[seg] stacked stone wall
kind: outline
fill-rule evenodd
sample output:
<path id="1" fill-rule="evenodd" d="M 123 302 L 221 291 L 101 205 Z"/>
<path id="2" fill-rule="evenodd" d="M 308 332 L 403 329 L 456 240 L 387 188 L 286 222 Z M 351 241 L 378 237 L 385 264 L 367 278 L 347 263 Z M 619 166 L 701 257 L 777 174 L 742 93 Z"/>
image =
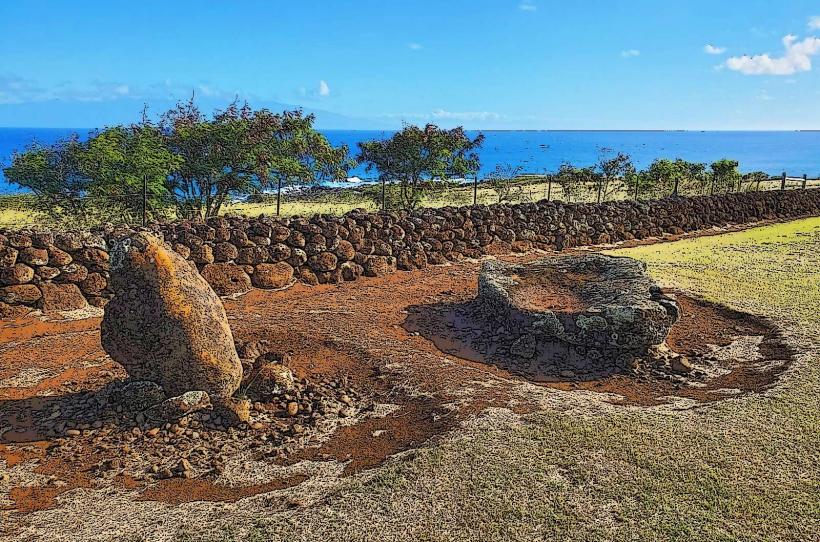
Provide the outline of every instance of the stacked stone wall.
<path id="1" fill-rule="evenodd" d="M 194 264 L 219 295 L 239 294 L 254 288 L 278 289 L 297 281 L 312 285 L 329 284 L 388 274 L 397 270 L 410 270 L 487 255 L 534 250 L 561 250 L 576 246 L 604 244 L 769 220 L 780 220 L 820 214 L 820 190 L 791 190 L 665 199 L 642 202 L 625 201 L 596 204 L 568 204 L 547 201 L 512 205 L 486 205 L 372 213 L 357 210 L 342 216 L 315 215 L 309 218 L 221 217 L 200 221 L 181 221 L 152 224 L 148 229 L 166 241 L 177 252 Z M 0 310 L 20 305 L 49 311 L 78 309 L 86 305 L 103 306 L 112 295 L 109 286 L 109 241 L 134 233 L 131 228 L 107 226 L 87 232 L 17 231 L 0 230 Z"/>

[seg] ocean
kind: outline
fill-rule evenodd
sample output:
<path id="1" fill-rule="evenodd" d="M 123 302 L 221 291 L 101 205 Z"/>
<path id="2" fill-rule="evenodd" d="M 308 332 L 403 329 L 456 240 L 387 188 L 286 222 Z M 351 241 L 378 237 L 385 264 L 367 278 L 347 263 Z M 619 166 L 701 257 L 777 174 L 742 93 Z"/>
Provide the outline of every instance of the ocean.
<path id="1" fill-rule="evenodd" d="M 638 168 L 646 167 L 656 158 L 681 158 L 691 161 L 710 163 L 723 157 L 739 160 L 742 172 L 762 171 L 775 176 L 785 171 L 791 176 L 820 177 L 820 131 L 765 132 L 650 131 L 483 131 L 486 138 L 483 146 L 479 151 L 481 162 L 480 178 L 494 170 L 497 164 L 509 164 L 522 167 L 525 173 L 539 173 L 557 170 L 562 163 L 569 162 L 577 166 L 592 165 L 598 159 L 599 149 L 606 148 L 629 154 Z M 83 137 L 89 132 L 85 129 L 0 128 L 0 164 L 7 166 L 14 151 L 23 149 L 33 141 L 49 144 L 74 132 Z M 327 130 L 323 132 L 334 145 L 347 144 L 355 153 L 359 141 L 388 137 L 392 132 L 375 130 Z M 350 172 L 352 184 L 375 176 L 361 166 Z M 19 187 L 7 184 L 0 171 L 0 193 L 13 193 L 23 191 Z M 478 131 L 469 131 L 470 136 L 475 136 Z"/>

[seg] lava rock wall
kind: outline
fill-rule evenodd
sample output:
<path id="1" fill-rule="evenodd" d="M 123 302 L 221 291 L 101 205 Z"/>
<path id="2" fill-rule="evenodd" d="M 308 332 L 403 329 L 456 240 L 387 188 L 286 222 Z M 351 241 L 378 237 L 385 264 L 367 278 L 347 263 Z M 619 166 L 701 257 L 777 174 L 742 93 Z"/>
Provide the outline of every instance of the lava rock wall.
<path id="1" fill-rule="evenodd" d="M 542 201 L 536 203 L 485 205 L 372 213 L 356 210 L 341 216 L 316 215 L 310 218 L 219 217 L 201 221 L 182 221 L 152 224 L 148 229 L 194 265 L 219 295 L 241 294 L 253 288 L 280 289 L 295 281 L 313 285 L 355 280 L 362 276 L 377 277 L 399 270 L 410 270 L 487 255 L 529 251 L 533 249 L 560 250 L 575 246 L 603 244 L 768 220 L 787 219 L 820 214 L 820 190 L 793 190 L 670 198 L 645 202 L 621 201 L 596 204 L 570 204 Z M 39 308 L 45 311 L 80 309 L 87 305 L 102 306 L 110 299 L 108 242 L 134 233 L 132 228 L 108 226 L 86 232 L 14 231 L 0 230 L 0 316 L 17 306 Z"/>

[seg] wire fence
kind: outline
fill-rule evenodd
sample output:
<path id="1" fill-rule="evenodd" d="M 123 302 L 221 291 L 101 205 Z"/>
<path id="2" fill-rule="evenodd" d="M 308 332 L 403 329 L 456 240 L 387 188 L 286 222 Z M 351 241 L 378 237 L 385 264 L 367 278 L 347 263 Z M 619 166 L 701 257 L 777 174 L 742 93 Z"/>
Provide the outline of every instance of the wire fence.
<path id="1" fill-rule="evenodd" d="M 807 175 L 789 175 L 785 172 L 779 176 L 751 180 L 743 178 L 722 184 L 711 177 L 697 180 L 682 179 L 659 186 L 642 186 L 638 181 L 631 184 L 622 180 L 569 183 L 552 175 L 525 174 L 504 182 L 475 178 L 470 180 L 429 182 L 422 186 L 409 206 L 414 208 L 506 203 L 510 204 L 529 203 L 544 200 L 558 200 L 569 203 L 591 203 L 619 200 L 648 200 L 671 196 L 693 196 L 723 193 L 780 190 L 800 190 L 820 188 L 820 178 L 811 178 Z M 106 223 L 125 223 L 137 226 L 153 219 L 172 219 L 178 216 L 173 206 L 152 209 L 146 192 L 129 194 L 104 195 L 82 198 L 78 205 L 83 211 L 69 211 L 56 215 L 43 208 L 43 201 L 30 194 L 0 196 L 0 229 L 16 229 L 36 227 L 59 229 L 85 228 Z M 402 198 L 399 184 L 366 180 L 355 187 L 307 187 L 282 193 L 278 206 L 276 194 L 264 194 L 228 200 L 220 209 L 220 214 L 233 214 L 250 216 L 269 215 L 294 216 L 310 216 L 317 213 L 339 215 L 355 209 L 372 211 L 408 208 L 408 202 Z"/>

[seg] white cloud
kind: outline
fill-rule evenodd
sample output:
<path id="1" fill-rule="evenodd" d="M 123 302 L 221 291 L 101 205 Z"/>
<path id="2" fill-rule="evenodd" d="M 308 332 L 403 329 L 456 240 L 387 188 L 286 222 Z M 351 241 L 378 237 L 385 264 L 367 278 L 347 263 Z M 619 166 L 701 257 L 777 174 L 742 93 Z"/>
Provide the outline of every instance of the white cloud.
<path id="1" fill-rule="evenodd" d="M 639 50 L 635 49 L 628 49 L 630 50 L 625 50 L 621 52 L 621 56 L 624 58 L 630 58 L 640 56 L 641 52 Z"/>
<path id="2" fill-rule="evenodd" d="M 811 57 L 820 53 L 820 38 L 810 37 L 798 42 L 797 37 L 790 34 L 782 39 L 785 50 L 784 56 L 772 58 L 768 53 L 750 56 L 746 55 L 728 58 L 726 65 L 729 69 L 748 75 L 791 75 L 795 73 L 808 71 L 812 69 Z"/>
<path id="3" fill-rule="evenodd" d="M 412 50 L 419 50 L 423 49 L 423 46 L 421 44 L 413 42 L 407 44 L 407 47 Z"/>
<path id="4" fill-rule="evenodd" d="M 808 24 L 808 28 L 812 30 L 816 30 L 820 29 L 820 16 L 813 16 L 809 18 Z"/>
<path id="5" fill-rule="evenodd" d="M 501 118 L 501 115 L 491 112 L 486 111 L 474 112 L 454 112 L 441 109 L 437 109 L 432 112 L 431 116 L 435 119 L 442 119 L 463 121 L 468 120 L 497 120 Z"/>
<path id="6" fill-rule="evenodd" d="M 318 95 L 324 97 L 329 96 L 330 94 L 330 89 L 326 81 L 322 80 L 319 83 Z"/>
<path id="7" fill-rule="evenodd" d="M 533 12 L 538 10 L 537 5 L 531 0 L 523 0 L 519 3 L 518 7 L 520 10 Z"/>
<path id="8" fill-rule="evenodd" d="M 716 46 L 709 44 L 704 46 L 703 50 L 708 54 L 714 55 L 718 55 L 722 54 L 726 51 L 725 47 Z"/>

